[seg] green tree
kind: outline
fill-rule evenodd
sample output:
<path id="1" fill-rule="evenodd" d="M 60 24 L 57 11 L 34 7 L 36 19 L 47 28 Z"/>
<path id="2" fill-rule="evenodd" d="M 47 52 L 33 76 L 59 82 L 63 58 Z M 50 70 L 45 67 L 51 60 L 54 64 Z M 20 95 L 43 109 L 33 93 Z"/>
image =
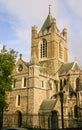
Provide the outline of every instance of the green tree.
<path id="1" fill-rule="evenodd" d="M 3 112 L 7 106 L 8 105 L 6 101 L 6 93 L 7 91 L 11 91 L 12 89 L 11 85 L 12 87 L 12 76 L 11 76 L 13 69 L 14 68 L 17 56 L 17 52 L 12 49 L 7 50 L 6 47 L 3 47 L 1 51 L 0 52 L 0 122 L 1 126 L 0 127 L 2 127 L 3 121 Z"/>

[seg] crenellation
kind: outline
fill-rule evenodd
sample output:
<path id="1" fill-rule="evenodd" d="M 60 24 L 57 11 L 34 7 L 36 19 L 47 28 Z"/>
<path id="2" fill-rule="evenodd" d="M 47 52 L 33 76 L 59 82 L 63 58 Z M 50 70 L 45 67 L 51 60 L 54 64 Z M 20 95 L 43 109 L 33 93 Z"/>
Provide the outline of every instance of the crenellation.
<path id="1" fill-rule="evenodd" d="M 49 30 L 45 29 L 44 31 L 40 31 L 38 34 L 38 37 L 42 37 L 50 34 L 51 32 L 51 27 Z"/>
<path id="2" fill-rule="evenodd" d="M 60 37 L 65 40 L 67 40 L 67 29 L 63 29 L 61 33 L 57 28 L 56 30 L 56 34 Z"/>

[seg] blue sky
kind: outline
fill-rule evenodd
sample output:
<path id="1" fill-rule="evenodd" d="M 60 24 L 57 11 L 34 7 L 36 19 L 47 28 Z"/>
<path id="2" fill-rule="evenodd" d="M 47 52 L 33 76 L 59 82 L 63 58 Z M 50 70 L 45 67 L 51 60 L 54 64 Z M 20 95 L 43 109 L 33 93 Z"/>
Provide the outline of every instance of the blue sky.
<path id="1" fill-rule="evenodd" d="M 48 5 L 51 4 L 51 12 L 52 16 L 56 18 L 58 28 L 62 31 L 63 28 L 67 28 L 68 32 L 68 40 L 69 58 L 69 62 L 74 61 L 76 56 L 77 63 L 78 62 L 81 66 L 82 64 L 82 58 L 81 60 L 82 54 L 82 12 L 82 0 L 79 0 L 79 2 L 76 0 L 0 0 L 0 48 L 3 44 L 4 45 L 8 48 L 12 48 L 20 53 L 22 53 L 25 60 L 29 61 L 30 57 L 31 38 L 31 28 L 34 24 L 35 25 L 38 27 L 38 32 L 44 22 L 48 14 L 49 8 L 48 10 Z"/>

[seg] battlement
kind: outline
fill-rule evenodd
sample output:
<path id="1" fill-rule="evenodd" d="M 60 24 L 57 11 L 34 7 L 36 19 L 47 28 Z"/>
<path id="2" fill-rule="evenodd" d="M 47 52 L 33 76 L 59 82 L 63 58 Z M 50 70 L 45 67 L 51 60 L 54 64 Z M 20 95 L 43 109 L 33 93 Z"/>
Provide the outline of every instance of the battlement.
<path id="1" fill-rule="evenodd" d="M 67 30 L 68 29 L 64 28 L 61 33 L 56 27 L 55 31 L 56 35 L 57 35 L 65 40 L 67 40 Z M 40 31 L 37 35 L 36 37 L 43 37 L 43 36 L 51 34 L 51 27 L 49 30 L 45 29 L 44 31 Z"/>
<path id="2" fill-rule="evenodd" d="M 67 29 L 65 28 L 60 32 L 61 31 L 57 28 L 56 24 L 56 20 L 57 19 L 53 18 L 51 20 L 51 25 L 49 27 L 45 27 L 45 29 L 41 29 L 38 33 L 37 28 L 38 27 L 34 25 L 33 27 L 32 25 L 32 37 L 35 38 L 44 37 L 42 36 L 48 35 L 53 33 L 57 35 L 65 40 L 67 40 Z"/>

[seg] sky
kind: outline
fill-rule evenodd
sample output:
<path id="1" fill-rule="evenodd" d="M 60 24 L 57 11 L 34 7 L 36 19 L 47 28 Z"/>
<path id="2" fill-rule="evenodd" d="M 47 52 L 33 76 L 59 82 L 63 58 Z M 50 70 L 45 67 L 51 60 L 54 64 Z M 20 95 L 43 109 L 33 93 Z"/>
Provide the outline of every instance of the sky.
<path id="1" fill-rule="evenodd" d="M 22 53 L 23 57 L 24 60 L 28 61 L 30 60 L 31 44 L 31 30 L 32 26 L 36 25 L 38 27 L 38 31 L 39 31 L 43 24 L 45 20 L 48 15 L 49 11 L 49 5 L 51 5 L 51 14 L 56 20 L 57 26 L 60 31 L 64 30 L 63 29 L 63 28 L 67 28 L 68 44 L 69 58 L 69 62 L 75 61 L 76 60 L 82 67 L 82 0 L 0 0 L 0 48 L 4 45 L 8 48 L 14 49 L 16 51 L 20 53 L 18 54 Z"/>

